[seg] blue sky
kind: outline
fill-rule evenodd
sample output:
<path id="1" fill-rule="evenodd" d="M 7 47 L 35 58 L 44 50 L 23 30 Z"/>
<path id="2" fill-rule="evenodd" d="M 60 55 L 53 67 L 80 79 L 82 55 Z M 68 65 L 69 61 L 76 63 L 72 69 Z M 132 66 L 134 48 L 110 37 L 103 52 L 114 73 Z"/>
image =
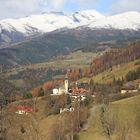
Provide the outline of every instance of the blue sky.
<path id="1" fill-rule="evenodd" d="M 62 11 L 70 13 L 75 11 L 91 9 L 94 9 L 103 14 L 107 15 L 111 15 L 124 12 L 131 11 L 140 11 L 140 6 L 139 8 L 140 2 L 140 0 L 0 0 L 0 19 L 11 18 L 17 18 L 27 16 L 34 14 L 40 14 L 41 12 L 50 11 Z"/>
<path id="2" fill-rule="evenodd" d="M 92 0 L 90 0 L 90 1 L 86 3 L 85 1 L 83 4 L 78 4 L 77 2 L 73 2 L 69 1 L 67 4 L 67 5 L 64 6 L 64 10 L 67 11 L 71 12 L 72 11 L 76 11 L 90 9 L 94 9 L 104 14 L 105 12 L 105 14 L 110 13 L 110 9 L 113 2 L 113 0 L 96 0 L 92 2 Z"/>

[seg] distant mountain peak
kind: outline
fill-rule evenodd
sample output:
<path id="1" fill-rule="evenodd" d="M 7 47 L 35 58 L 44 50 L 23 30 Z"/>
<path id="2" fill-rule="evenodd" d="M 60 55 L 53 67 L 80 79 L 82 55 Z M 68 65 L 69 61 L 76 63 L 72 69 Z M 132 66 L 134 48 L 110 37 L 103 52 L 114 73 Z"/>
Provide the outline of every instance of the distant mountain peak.
<path id="1" fill-rule="evenodd" d="M 69 15 L 63 12 L 55 12 L 53 11 L 49 12 L 45 12 L 41 14 L 37 15 L 34 15 L 22 18 L 16 19 L 9 19 L 1 20 L 0 23 L 0 40 L 4 41 L 6 37 L 9 42 L 9 39 L 12 42 L 17 42 L 25 39 L 32 36 L 32 37 L 40 35 L 46 33 L 61 29 L 74 29 L 78 27 L 80 28 L 87 27 L 91 29 L 91 30 L 96 29 L 107 29 L 136 30 L 140 30 L 140 13 L 135 11 L 132 11 L 119 14 L 110 16 L 105 16 L 93 9 L 89 10 L 84 10 L 76 12 L 72 13 L 74 14 Z"/>
<path id="2" fill-rule="evenodd" d="M 106 17 L 105 16 L 95 10 L 84 10 L 80 11 L 73 13 L 73 16 L 76 21 L 81 22 L 85 22 L 87 20 L 91 22 L 92 21 L 99 19 Z"/>
<path id="3" fill-rule="evenodd" d="M 138 30 L 140 29 L 140 13 L 135 11 L 129 11 L 131 12 L 127 12 L 115 15 L 109 16 L 105 18 L 103 18 L 94 22 L 93 22 L 89 25 L 87 26 L 93 29 L 98 29 L 96 28 L 100 29 L 98 28 L 102 29 L 104 28 L 109 29 L 109 28 L 125 30 L 127 29 Z"/>

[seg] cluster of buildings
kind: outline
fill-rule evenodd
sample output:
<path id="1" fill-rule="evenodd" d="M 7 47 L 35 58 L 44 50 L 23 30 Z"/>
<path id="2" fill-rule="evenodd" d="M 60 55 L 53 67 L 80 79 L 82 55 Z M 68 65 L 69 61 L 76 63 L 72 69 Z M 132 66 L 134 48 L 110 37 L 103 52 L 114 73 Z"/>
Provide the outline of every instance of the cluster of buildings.
<path id="1" fill-rule="evenodd" d="M 64 81 L 64 85 L 60 86 L 61 87 L 55 88 L 53 89 L 52 92 L 51 96 L 56 96 L 56 95 L 58 96 L 64 94 L 68 94 L 73 99 L 80 99 L 82 101 L 86 99 L 86 96 L 90 94 L 93 98 L 96 97 L 96 93 L 91 94 L 89 88 L 89 84 L 87 83 L 79 83 L 81 84 L 76 83 L 76 86 L 71 87 L 73 88 L 68 88 L 70 87 L 69 84 L 68 77 L 66 76 Z M 137 93 L 140 89 L 140 80 L 136 81 L 138 82 L 129 82 L 125 84 L 124 85 L 121 90 L 121 94 L 132 93 Z M 27 114 L 33 112 L 33 109 L 31 107 L 23 106 L 18 106 L 17 109 L 16 113 L 19 114 Z M 75 111 L 74 110 L 74 108 L 72 107 L 68 108 L 60 108 L 60 113 L 67 112 Z"/>
<path id="2" fill-rule="evenodd" d="M 66 75 L 64 82 L 64 86 L 63 84 L 62 86 L 58 88 L 54 88 L 52 91 L 52 95 L 51 93 L 52 96 L 65 94 L 69 94 L 71 97 L 76 99 L 77 98 L 81 98 L 79 99 L 84 100 L 88 94 L 90 94 L 89 88 L 89 84 L 87 83 L 79 83 L 81 84 L 76 83 L 76 86 L 75 86 L 71 88 L 70 89 L 68 78 Z M 91 96 L 95 97 L 95 93 L 94 95 Z"/>
<path id="3" fill-rule="evenodd" d="M 74 87 L 70 88 L 68 78 L 66 75 L 64 82 L 65 83 L 61 86 L 57 88 L 54 88 L 52 91 L 51 97 L 52 96 L 58 96 L 63 94 L 67 94 L 70 95 L 71 99 L 77 99 L 84 100 L 86 97 L 88 93 L 89 95 L 90 91 L 87 89 L 89 89 L 88 86 L 89 86 L 88 83 L 86 83 L 76 84 L 76 87 Z M 16 113 L 19 114 L 26 114 L 26 115 L 33 112 L 33 109 L 31 107 L 23 106 L 17 106 Z M 60 113 L 66 112 L 70 112 L 74 111 L 74 108 L 72 107 L 68 108 L 60 108 Z"/>
<path id="4" fill-rule="evenodd" d="M 53 89 L 52 96 L 55 95 L 69 94 L 72 98 L 81 98 L 79 99 L 84 100 L 88 94 L 92 95 L 92 97 L 95 97 L 96 95 L 96 93 L 93 93 L 91 94 L 88 87 L 89 87 L 88 83 L 84 83 L 76 84 L 76 87 L 72 88 L 69 88 L 69 84 L 68 77 L 66 76 L 64 81 L 64 85 L 61 86 L 61 87 Z M 139 91 L 140 89 L 140 80 L 136 81 L 138 82 L 129 82 L 125 84 L 124 85 L 121 90 L 121 94 L 130 93 L 135 93 Z"/>

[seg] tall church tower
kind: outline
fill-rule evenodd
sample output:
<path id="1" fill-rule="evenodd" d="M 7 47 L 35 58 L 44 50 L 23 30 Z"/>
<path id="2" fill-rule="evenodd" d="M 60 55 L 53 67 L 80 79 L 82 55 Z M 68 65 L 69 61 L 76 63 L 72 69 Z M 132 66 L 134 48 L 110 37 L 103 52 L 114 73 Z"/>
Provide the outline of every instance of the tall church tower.
<path id="1" fill-rule="evenodd" d="M 68 93 L 68 87 L 69 87 L 68 83 L 69 85 L 68 80 L 68 76 L 66 74 L 65 79 L 65 83 L 64 81 L 65 89 L 66 93 Z"/>

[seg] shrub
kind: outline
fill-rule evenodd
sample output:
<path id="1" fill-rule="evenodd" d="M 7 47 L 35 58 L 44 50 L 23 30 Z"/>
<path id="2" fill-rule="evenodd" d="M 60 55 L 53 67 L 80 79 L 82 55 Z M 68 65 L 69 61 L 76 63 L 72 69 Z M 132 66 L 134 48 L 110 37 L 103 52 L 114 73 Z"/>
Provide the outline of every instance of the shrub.
<path id="1" fill-rule="evenodd" d="M 73 140 L 79 140 L 79 136 L 76 132 L 76 134 L 74 134 Z"/>
<path id="2" fill-rule="evenodd" d="M 60 113 L 60 106 L 56 104 L 53 106 L 53 109 L 52 114 L 55 115 Z"/>
<path id="3" fill-rule="evenodd" d="M 26 93 L 28 94 L 24 94 L 23 97 L 25 99 L 31 99 L 32 98 L 32 94 L 30 93 Z"/>

